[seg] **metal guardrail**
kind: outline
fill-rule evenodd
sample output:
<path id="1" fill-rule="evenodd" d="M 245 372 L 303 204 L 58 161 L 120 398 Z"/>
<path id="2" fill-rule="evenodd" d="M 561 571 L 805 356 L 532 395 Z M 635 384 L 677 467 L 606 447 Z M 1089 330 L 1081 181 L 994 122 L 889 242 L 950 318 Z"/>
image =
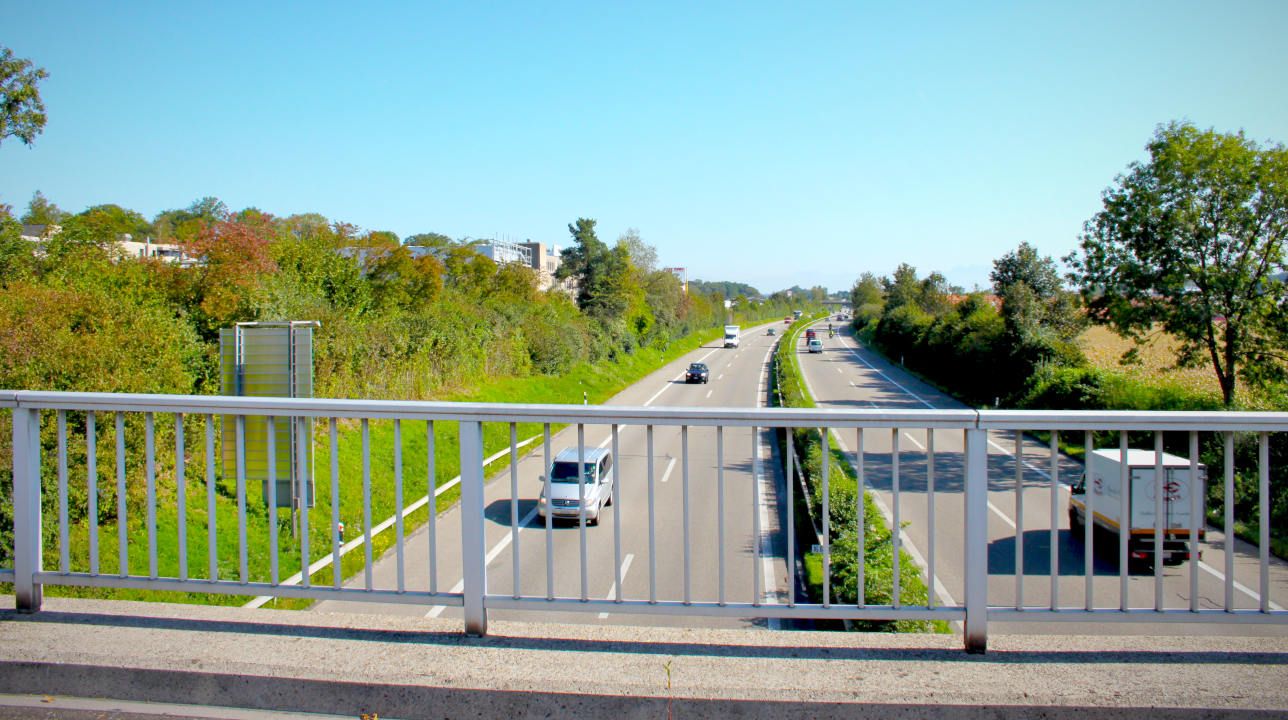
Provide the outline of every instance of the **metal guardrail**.
<path id="1" fill-rule="evenodd" d="M 1270 600 L 1268 434 L 1288 432 L 1288 413 L 1076 412 L 691 408 L 497 404 L 0 391 L 0 407 L 12 409 L 14 568 L 0 570 L 0 580 L 12 578 L 20 610 L 39 611 L 43 585 L 123 588 L 462 607 L 467 633 L 486 634 L 488 609 L 763 618 L 962 621 L 967 650 L 984 651 L 989 620 L 1053 620 L 1288 623 L 1288 613 Z M 1072 607 L 1060 604 L 1058 524 L 1060 477 L 1059 433 L 1079 433 L 1090 450 L 1093 431 L 1152 431 L 1160 467 L 1164 433 L 1188 432 L 1191 467 L 1198 465 L 1199 432 L 1222 433 L 1229 451 L 1236 433 L 1258 434 L 1260 495 L 1259 608 L 1240 608 L 1234 599 L 1234 552 L 1225 552 L 1225 606 L 1216 610 L 1198 607 L 1198 564 L 1191 562 L 1189 606 L 1175 608 L 1164 603 L 1162 562 L 1154 563 L 1154 607 L 1130 606 L 1126 533 L 1119 536 L 1121 602 L 1112 608 L 1093 602 L 1093 532 L 1085 533 L 1085 603 Z M 764 537 L 761 438 L 768 431 L 800 427 L 820 429 L 825 453 L 834 431 L 853 431 L 858 490 L 871 489 L 876 457 L 888 457 L 895 520 L 901 519 L 899 476 L 918 464 L 928 472 L 928 523 L 933 527 L 937 477 L 939 497 L 960 492 L 964 518 L 962 537 L 939 539 L 962 547 L 965 597 L 958 603 L 901 604 L 896 570 L 891 604 L 868 604 L 860 581 L 857 603 L 837 604 L 826 587 L 822 602 L 779 601 L 763 592 Z M 518 424 L 538 423 L 545 468 L 552 466 L 552 424 L 574 426 L 579 457 L 587 455 L 586 427 L 608 427 L 613 456 L 620 459 L 620 433 L 631 426 L 645 430 L 646 470 L 641 477 L 619 476 L 620 461 L 612 467 L 614 499 L 626 488 L 646 493 L 647 505 L 630 507 L 632 523 L 647 522 L 649 591 L 632 596 L 623 589 L 623 502 L 613 502 L 613 588 L 608 598 L 590 596 L 586 502 L 577 505 L 579 592 L 556 593 L 552 519 L 545 515 L 545 586 L 536 568 L 521 566 L 518 462 L 510 463 L 508 508 L 513 585 L 509 593 L 488 589 L 483 424 L 508 425 L 511 458 L 519 457 Z M 989 445 L 1011 436 L 1016 444 L 1015 499 L 1021 506 L 1024 492 L 1023 432 L 1050 431 L 1051 582 L 1048 603 L 1036 606 L 1024 601 L 1023 542 L 1016 543 L 1015 602 L 990 605 L 988 555 L 989 481 L 1008 482 L 989 468 Z M 267 513 L 269 567 L 266 577 L 252 577 L 248 557 L 263 550 L 248 532 L 248 504 L 256 494 L 245 478 L 244 433 L 248 416 L 269 416 L 269 439 L 274 418 L 308 417 L 321 420 L 319 438 L 297 433 L 299 456 L 326 445 L 331 487 L 317 490 L 317 508 L 299 514 L 298 557 L 280 558 L 277 513 Z M 311 582 L 323 557 L 312 552 L 310 522 L 339 523 L 340 502 L 338 420 L 357 420 L 361 428 L 364 578 L 356 588 L 345 585 L 339 565 L 343 538 L 330 532 L 331 582 Z M 392 423 L 396 584 L 380 588 L 372 579 L 371 422 Z M 404 424 L 424 422 L 426 451 L 411 503 L 428 504 L 426 538 L 430 568 L 427 585 L 411 586 L 405 577 L 407 486 L 404 482 Z M 440 538 L 434 461 L 435 423 L 458 424 L 460 472 L 460 537 Z M 718 556 L 715 586 L 711 594 L 694 593 L 690 491 L 716 487 Z M 114 476 L 118 518 L 127 518 L 142 479 L 148 570 L 132 567 L 128 523 L 117 523 L 115 572 L 105 570 L 100 545 L 109 541 L 99 527 L 99 492 Z M 655 429 L 679 426 L 683 491 L 676 507 L 660 507 L 654 452 Z M 174 537 L 158 536 L 157 506 L 172 494 L 158 491 L 157 415 L 173 416 Z M 740 467 L 750 468 L 752 508 L 726 507 L 727 428 L 748 429 L 752 451 Z M 659 510 L 683 516 L 683 564 L 658 567 L 656 517 Z M 236 573 L 224 578 L 219 568 L 234 548 L 218 547 L 219 482 L 236 495 Z M 958 491 L 944 489 L 951 473 L 935 470 L 934 430 L 963 432 Z M 85 484 L 88 553 L 73 557 L 67 498 L 72 475 Z M 216 473 L 216 416 L 235 423 L 238 461 L 232 478 Z M 205 569 L 190 564 L 189 515 L 203 501 L 207 521 Z M 436 564 L 458 539 L 462 574 L 460 588 L 440 589 Z M 715 463 L 690 477 L 690 434 L 713 434 Z M 142 468 L 127 468 L 128 442 L 125 418 L 143 416 Z M 904 429 L 925 430 L 929 441 L 925 455 L 906 458 L 897 441 Z M 752 587 L 737 588 L 726 582 L 729 559 L 751 564 Z M 57 485 L 56 511 L 42 513 L 41 468 L 52 459 L 54 467 L 44 475 Z M 44 523 L 57 523 L 58 567 L 45 568 Z M 1228 451 L 1224 475 L 1228 527 L 1233 526 L 1233 453 Z M 178 557 L 177 573 L 161 575 L 157 548 L 172 542 Z M 682 575 L 683 593 L 660 597 L 659 571 Z M 725 522 L 751 527 L 746 547 L 733 548 Z M 831 575 L 830 533 L 824 508 L 824 578 Z M 299 568 L 298 584 L 281 580 L 280 561 Z M 890 450 L 864 445 L 867 438 L 891 432 Z M 1200 511 L 1188 539 L 1192 556 L 1198 558 Z M 104 443 L 115 467 L 99 467 L 99 443 Z M 820 496 L 825 506 L 830 496 L 825 462 Z M 69 474 L 70 446 L 85 464 Z M 795 575 L 795 552 L 784 553 L 789 577 Z M 578 498 L 588 497 L 584 472 L 578 480 Z M 1016 538 L 1023 537 L 1023 513 L 1017 513 Z M 309 496 L 300 473 L 300 498 Z M 931 533 L 930 557 L 935 558 L 935 532 Z"/>

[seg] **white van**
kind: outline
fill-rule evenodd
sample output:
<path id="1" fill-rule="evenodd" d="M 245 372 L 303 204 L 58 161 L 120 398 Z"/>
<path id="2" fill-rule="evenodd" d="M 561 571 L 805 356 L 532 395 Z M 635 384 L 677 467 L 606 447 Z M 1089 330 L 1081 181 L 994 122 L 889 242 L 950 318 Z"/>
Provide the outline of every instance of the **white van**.
<path id="1" fill-rule="evenodd" d="M 575 446 L 561 450 L 556 456 L 546 474 L 540 477 L 542 488 L 538 503 L 538 511 L 543 519 L 549 514 L 554 519 L 565 518 L 579 521 L 582 507 L 578 498 L 584 498 L 585 517 L 587 525 L 597 525 L 602 509 L 613 502 L 613 458 L 610 450 L 602 448 L 584 448 L 584 472 L 578 473 L 578 450 Z M 549 497 L 547 497 L 547 476 L 549 480 Z"/>

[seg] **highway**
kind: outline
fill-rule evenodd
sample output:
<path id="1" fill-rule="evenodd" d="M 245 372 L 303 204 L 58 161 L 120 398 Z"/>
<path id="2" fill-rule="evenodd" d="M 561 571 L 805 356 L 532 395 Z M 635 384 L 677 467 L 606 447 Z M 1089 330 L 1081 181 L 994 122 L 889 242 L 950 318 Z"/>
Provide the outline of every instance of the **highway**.
<path id="1" fill-rule="evenodd" d="M 687 600 L 719 601 L 719 485 L 714 428 L 693 428 L 688 431 L 687 484 L 681 428 L 661 425 L 653 431 L 654 523 L 650 541 L 646 428 L 622 426 L 619 430 L 619 486 L 614 507 L 606 507 L 599 525 L 585 527 L 586 598 L 615 598 L 614 537 L 620 530 L 622 595 L 625 599 L 650 600 L 651 584 L 658 600 L 686 600 L 685 518 L 683 497 L 688 494 Z M 777 500 L 782 480 L 773 458 L 772 433 L 763 430 L 754 439 L 749 428 L 728 428 L 724 433 L 725 601 L 730 602 L 786 602 L 787 573 Z M 582 598 L 582 534 L 576 522 L 557 522 L 549 533 L 536 508 L 546 458 L 539 438 L 518 462 L 518 548 L 512 538 L 510 473 L 508 468 L 490 479 L 484 492 L 489 593 L 512 594 L 517 556 L 520 593 L 525 596 Z M 740 348 L 726 350 L 717 340 L 670 363 L 611 399 L 609 405 L 668 407 L 757 407 L 766 398 L 767 366 L 777 337 L 768 337 L 763 326 L 744 329 Z M 733 618 L 489 610 L 490 619 L 547 622 L 610 622 L 616 624 L 743 627 L 767 622 Z M 459 505 L 440 512 L 437 521 L 436 590 L 459 592 L 462 588 Z M 324 612 L 367 612 L 460 617 L 460 608 L 378 603 L 325 601 L 313 609 Z M 426 525 L 407 537 L 404 568 L 407 588 L 429 589 L 429 548 Z M 391 550 L 372 567 L 375 588 L 397 588 L 397 558 Z M 709 384 L 684 384 L 682 372 L 694 361 L 706 362 L 710 368 Z M 585 426 L 585 448 L 609 447 L 610 427 Z M 551 453 L 577 446 L 577 427 L 568 427 L 552 436 Z M 754 492 L 753 456 L 762 458 L 759 493 Z M 547 537 L 553 561 L 553 589 L 547 586 Z M 754 546 L 762 546 L 760 582 L 757 587 Z M 363 587 L 363 572 L 348 580 L 350 587 Z M 762 531 L 758 538 L 753 531 L 758 521 Z"/>
<path id="2" fill-rule="evenodd" d="M 1017 517 L 1023 517 L 1023 605 L 1047 607 L 1051 599 L 1050 527 L 1057 527 L 1057 598 L 1060 607 L 1085 607 L 1084 545 L 1070 533 L 1067 515 L 1068 487 L 1082 472 L 1081 463 L 1062 455 L 1058 459 L 1057 503 L 1052 507 L 1049 448 L 1029 437 L 1022 442 L 1023 470 L 1022 514 L 1016 511 L 1014 434 L 994 432 L 989 437 L 989 579 L 989 605 L 1015 606 L 1015 581 Z M 926 457 L 927 431 L 909 428 L 900 432 L 900 512 L 907 549 L 927 567 L 934 534 L 934 587 L 940 603 L 955 604 L 964 600 L 963 553 L 964 509 L 962 483 L 964 436 L 959 430 L 934 432 L 935 468 L 934 524 L 930 525 Z M 833 339 L 820 332 L 825 352 L 813 354 L 798 350 L 804 378 L 819 407 L 896 409 L 965 408 L 963 404 L 928 385 L 857 342 L 848 325 L 831 320 L 842 331 Z M 990 622 L 990 633 L 1078 633 L 1288 635 L 1288 627 L 1256 624 L 1186 624 L 1164 627 L 1150 623 L 1012 622 Z M 1224 608 L 1226 537 L 1218 530 L 1209 527 L 1199 572 L 1199 608 Z M 864 444 L 868 484 L 887 513 L 893 508 L 890 431 L 867 431 Z M 1116 537 L 1097 535 L 1093 574 L 1094 602 L 1097 607 L 1118 608 L 1121 600 Z M 1235 607 L 1253 609 L 1259 606 L 1258 554 L 1255 546 L 1235 540 Z M 1164 606 L 1189 609 L 1190 563 L 1164 567 Z M 1128 607 L 1153 609 L 1155 601 L 1153 572 L 1129 577 Z M 1288 601 L 1288 563 L 1272 558 L 1270 595 L 1276 607 Z M 833 434 L 853 463 L 856 440 L 853 431 Z"/>

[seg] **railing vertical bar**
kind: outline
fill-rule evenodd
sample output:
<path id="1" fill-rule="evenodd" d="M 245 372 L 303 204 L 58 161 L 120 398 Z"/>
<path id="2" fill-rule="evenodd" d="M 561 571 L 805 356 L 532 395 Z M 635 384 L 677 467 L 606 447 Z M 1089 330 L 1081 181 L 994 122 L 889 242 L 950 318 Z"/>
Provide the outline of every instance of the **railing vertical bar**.
<path id="1" fill-rule="evenodd" d="M 1059 530 L 1060 522 L 1059 499 L 1059 431 L 1052 428 L 1049 440 L 1049 497 L 1050 513 L 1049 546 L 1050 610 L 1056 610 L 1059 606 L 1059 576 L 1060 572 L 1059 555 Z"/>
<path id="2" fill-rule="evenodd" d="M 981 653 L 986 651 L 988 623 L 988 595 L 987 590 L 988 574 L 987 535 L 988 503 L 988 434 L 986 430 L 971 428 L 964 431 L 965 451 L 965 533 L 964 537 L 965 575 L 965 619 L 963 630 L 965 648 L 968 652 Z"/>
<path id="3" fill-rule="evenodd" d="M 1155 431 L 1154 436 L 1154 517 L 1153 559 L 1155 610 L 1162 612 L 1164 605 L 1163 570 L 1164 563 L 1163 546 L 1165 526 L 1165 487 L 1166 483 L 1165 470 L 1163 463 L 1164 440 L 1162 431 Z"/>
<path id="4" fill-rule="evenodd" d="M 153 413 L 147 412 L 145 416 L 145 476 L 146 498 L 146 527 L 148 542 L 149 566 L 149 577 L 155 580 L 158 576 L 158 566 L 156 532 L 156 488 L 155 459 L 155 433 Z"/>
<path id="5" fill-rule="evenodd" d="M 1024 522 L 1024 480 L 1023 476 L 1024 460 L 1023 431 L 1016 429 L 1014 440 L 1015 482 L 1015 569 L 1015 609 L 1024 610 L 1024 547 L 1025 543 Z"/>
<path id="6" fill-rule="evenodd" d="M 246 416 L 238 415 L 235 420 L 236 486 L 236 492 L 238 512 L 239 572 L 239 582 L 246 585 L 249 581 L 246 506 L 246 459 L 245 446 Z"/>
<path id="7" fill-rule="evenodd" d="M 620 463 L 619 440 L 619 425 L 614 423 L 611 427 L 611 447 L 613 462 L 612 469 L 612 482 L 610 492 L 610 496 L 614 510 L 614 560 L 615 582 L 615 602 L 623 602 L 622 552 L 621 533 L 621 500 L 623 496 L 619 484 L 620 480 L 619 467 Z"/>
<path id="8" fill-rule="evenodd" d="M 437 553 L 436 549 L 437 537 L 437 513 L 436 446 L 435 426 L 433 420 L 426 420 L 426 443 L 427 451 L 426 480 L 428 511 L 429 589 L 430 594 L 437 594 L 438 590 Z"/>
<path id="9" fill-rule="evenodd" d="M 70 571 L 70 549 L 68 499 L 67 445 L 66 428 L 66 410 L 56 410 L 57 451 L 57 471 L 59 519 L 60 572 L 67 575 Z"/>
<path id="10" fill-rule="evenodd" d="M 900 552 L 901 546 L 900 537 L 901 533 L 900 474 L 900 428 L 893 428 L 891 452 L 892 464 L 892 514 L 893 518 L 891 531 L 892 551 L 892 605 L 896 608 L 901 607 L 901 563 Z"/>
<path id="11" fill-rule="evenodd" d="M 462 565 L 462 606 L 466 633 L 473 636 L 484 636 L 487 630 L 487 610 L 485 604 L 487 593 L 487 565 L 486 554 L 484 464 L 482 422 L 475 420 L 461 420 L 459 424 L 460 474 L 461 561 Z"/>
<path id="12" fill-rule="evenodd" d="M 821 441 L 821 475 L 822 487 L 821 510 L 822 520 L 823 582 L 823 607 L 831 606 L 830 589 L 831 567 L 830 556 L 830 430 L 825 427 L 820 429 Z"/>
<path id="13" fill-rule="evenodd" d="M 589 600 L 588 585 L 588 550 L 586 530 L 586 468 L 585 427 L 583 423 L 578 423 L 577 430 L 578 464 L 577 470 L 578 484 L 578 515 L 579 537 L 580 579 L 580 599 L 584 602 Z M 597 476 L 594 481 L 599 482 Z"/>
<path id="14" fill-rule="evenodd" d="M 268 528 L 268 542 L 270 565 L 270 581 L 272 585 L 279 585 L 278 548 L 277 474 L 276 418 L 268 415 L 265 419 L 266 445 L 266 477 L 265 488 Z"/>
<path id="15" fill-rule="evenodd" d="M 1234 563 L 1235 541 L 1234 510 L 1234 432 L 1225 432 L 1224 439 L 1224 523 L 1223 529 L 1224 538 L 1224 568 L 1225 572 L 1224 607 L 1227 612 L 1234 611 Z"/>
<path id="16" fill-rule="evenodd" d="M 545 514 L 546 568 L 546 587 L 548 600 L 554 600 L 554 559 L 552 530 L 553 526 L 553 506 L 551 482 L 550 476 L 552 467 L 551 429 L 549 423 L 544 423 L 543 428 L 544 472 L 544 494 L 547 504 L 547 510 Z"/>
<path id="17" fill-rule="evenodd" d="M 217 503 L 215 464 L 215 442 L 214 419 L 213 415 L 207 414 L 205 418 L 205 450 L 206 472 L 207 517 L 208 567 L 208 579 L 213 582 L 219 579 L 218 563 Z"/>
<path id="18" fill-rule="evenodd" d="M 726 572 L 725 561 L 725 493 L 724 458 L 723 425 L 716 427 L 717 485 L 717 541 L 718 565 L 718 604 L 722 606 L 726 604 L 725 583 Z"/>
<path id="19" fill-rule="evenodd" d="M 367 591 L 373 590 L 373 566 L 371 488 L 370 435 L 369 418 L 362 418 L 361 423 L 362 486 L 363 490 L 363 519 L 364 527 L 363 531 L 364 561 L 364 586 Z"/>
<path id="20" fill-rule="evenodd" d="M 311 562 L 310 531 L 310 519 L 309 474 L 312 469 L 312 437 L 311 433 L 312 421 L 301 417 L 294 419 L 296 454 L 295 471 L 298 475 L 297 492 L 300 523 L 300 561 L 301 587 L 310 588 L 311 580 L 310 566 Z"/>
<path id="21" fill-rule="evenodd" d="M 1267 614 L 1270 610 L 1270 526 L 1271 522 L 1270 511 L 1270 483 L 1269 436 L 1268 432 L 1261 432 L 1259 438 L 1259 503 L 1260 611 Z"/>
<path id="22" fill-rule="evenodd" d="M 338 589 L 342 585 L 341 546 L 343 541 L 340 516 L 338 446 L 337 418 L 331 417 L 328 421 L 330 468 L 331 514 L 331 524 L 330 533 L 332 541 L 332 587 Z"/>
<path id="23" fill-rule="evenodd" d="M 1083 546 L 1084 554 L 1084 586 L 1085 608 L 1088 612 L 1094 609 L 1094 538 L 1095 532 L 1094 483 L 1090 482 L 1090 472 L 1094 450 L 1094 440 L 1092 431 L 1088 430 L 1084 432 L 1084 476 L 1083 481 L 1085 510 Z"/>
<path id="24" fill-rule="evenodd" d="M 1202 515 L 1202 499 L 1207 497 L 1205 483 L 1199 472 L 1199 435 L 1197 431 L 1190 431 L 1189 436 L 1190 485 L 1190 513 L 1191 517 L 1189 542 L 1190 590 L 1190 612 L 1197 612 L 1199 608 L 1199 593 L 1198 582 L 1200 549 L 1199 544 L 1200 529 L 1206 523 Z"/>
<path id="25" fill-rule="evenodd" d="M 520 568 L 518 493 L 518 468 L 517 425 L 514 421 L 509 426 L 509 437 L 510 483 L 511 491 L 510 506 L 512 565 L 512 597 L 517 600 L 520 596 L 520 585 L 521 581 Z"/>
<path id="26" fill-rule="evenodd" d="M 691 601 L 691 578 L 690 499 L 689 485 L 690 481 L 689 466 L 689 429 L 686 425 L 681 427 L 682 453 L 681 463 L 682 471 L 682 517 L 683 527 L 682 531 L 683 541 L 683 601 L 687 606 Z"/>
<path id="27" fill-rule="evenodd" d="M 764 586 L 762 574 L 762 536 L 763 530 L 760 519 L 760 478 L 761 472 L 760 457 L 755 452 L 759 435 L 760 428 L 752 426 L 750 436 L 753 452 L 751 481 L 752 487 L 752 510 L 753 528 L 752 547 L 753 571 L 752 576 L 753 582 L 752 597 L 754 606 L 759 607 L 762 600 L 762 590 Z"/>
<path id="28" fill-rule="evenodd" d="M 43 601 L 43 585 L 36 580 L 36 575 L 43 570 L 43 533 L 41 465 L 41 413 L 39 409 L 17 406 L 11 410 L 12 426 L 12 538 L 15 606 L 17 611 L 25 614 L 39 612 Z"/>
<path id="29" fill-rule="evenodd" d="M 393 443 L 394 463 L 395 505 L 395 539 L 397 592 L 402 593 L 406 592 L 405 571 L 405 532 L 403 512 L 404 508 L 404 500 L 401 419 L 394 419 L 393 424 L 394 438 Z"/>
<path id="30" fill-rule="evenodd" d="M 114 416 L 115 424 L 117 495 L 118 550 L 119 560 L 118 573 L 122 578 L 129 575 L 128 547 L 128 513 L 126 484 L 125 431 L 124 414 L 118 411 Z"/>
<path id="31" fill-rule="evenodd" d="M 656 551 L 655 494 L 654 429 L 653 425 L 647 425 L 646 431 L 647 477 L 648 499 L 648 532 L 649 554 L 649 602 L 655 604 L 657 600 L 657 587 L 656 576 L 657 572 Z"/>
<path id="32" fill-rule="evenodd" d="M 935 504 L 935 440 L 933 428 L 926 428 L 926 436 L 928 501 L 927 514 L 928 547 L 927 554 L 927 606 L 933 608 L 936 602 L 935 583 L 936 537 Z"/>
<path id="33" fill-rule="evenodd" d="M 785 477 L 786 483 L 787 557 L 788 603 L 789 607 L 796 607 L 796 545 L 795 518 L 796 512 L 794 486 L 795 485 L 793 461 L 794 457 L 791 446 L 793 441 L 793 429 L 787 426 L 784 430 L 785 443 L 782 454 L 785 459 Z"/>
<path id="34" fill-rule="evenodd" d="M 1122 532 L 1123 526 L 1130 528 L 1130 511 L 1131 479 L 1128 461 L 1129 454 L 1128 449 L 1129 440 L 1127 431 L 1123 429 L 1120 433 L 1119 453 L 1120 493 L 1120 505 L 1119 512 L 1120 528 L 1119 537 L 1120 611 L 1126 611 L 1129 606 L 1128 590 L 1129 586 L 1129 557 L 1128 552 L 1129 532 Z"/>
<path id="35" fill-rule="evenodd" d="M 186 461 L 185 438 L 182 413 L 175 413 L 175 472 L 176 498 L 178 514 L 177 522 L 178 548 L 178 571 L 180 580 L 188 580 L 187 535 Z"/>
<path id="36" fill-rule="evenodd" d="M 863 428 L 856 428 L 856 467 L 857 485 L 856 502 L 857 534 L 856 539 L 857 603 L 858 607 L 864 607 L 866 602 L 865 568 L 864 570 L 866 550 L 865 542 L 866 520 L 866 506 L 865 497 L 866 493 L 864 447 L 864 435 Z"/>
<path id="37" fill-rule="evenodd" d="M 98 485 L 96 427 L 96 414 L 90 410 L 86 415 L 87 485 L 87 511 L 89 526 L 89 535 L 88 539 L 90 572 L 93 576 L 100 573 L 98 535 Z"/>

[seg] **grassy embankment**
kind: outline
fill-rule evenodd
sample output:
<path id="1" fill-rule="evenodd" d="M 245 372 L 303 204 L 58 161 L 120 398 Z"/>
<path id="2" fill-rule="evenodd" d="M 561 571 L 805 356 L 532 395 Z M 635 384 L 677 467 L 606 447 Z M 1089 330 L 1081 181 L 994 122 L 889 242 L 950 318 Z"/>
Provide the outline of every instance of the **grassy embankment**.
<path id="1" fill-rule="evenodd" d="M 714 328 L 678 339 L 664 349 L 644 348 L 614 361 L 583 364 L 559 376 L 493 378 L 443 399 L 455 401 L 580 404 L 584 392 L 589 403 L 600 403 L 674 359 L 719 337 L 722 330 Z M 185 471 L 187 562 L 192 577 L 208 577 L 209 552 L 204 437 L 200 418 L 186 418 Z M 345 541 L 363 534 L 362 437 L 360 422 L 342 421 L 338 435 L 340 518 L 346 528 Z M 178 576 L 178 518 L 173 451 L 158 445 L 157 461 L 156 546 L 158 576 Z M 394 422 L 369 422 L 371 478 L 371 521 L 373 526 L 395 513 Z M 332 547 L 330 446 L 324 422 L 315 427 L 316 502 L 309 514 L 311 559 L 329 556 Z M 239 577 L 238 520 L 235 479 L 219 477 L 216 483 L 216 538 L 219 578 Z M 249 581 L 270 580 L 269 518 L 258 482 L 247 486 L 247 560 Z M 404 506 L 425 495 L 428 487 L 426 423 L 405 421 L 401 426 Z M 48 594 L 220 604 L 242 604 L 248 596 L 49 586 Z M 146 575 L 148 568 L 148 534 L 138 488 L 131 484 L 127 527 L 130 571 Z M 456 423 L 435 423 L 434 487 L 440 486 L 460 474 Z M 301 570 L 299 542 L 291 536 L 289 515 L 281 511 L 278 522 L 279 578 L 284 579 Z M 100 573 L 118 574 L 118 527 L 112 517 L 99 524 Z M 72 571 L 89 570 L 89 525 L 77 523 L 70 528 L 70 556 Z M 485 457 L 509 447 L 508 424 L 484 424 Z M 99 437 L 99 486 L 115 484 L 112 441 Z M 346 578 L 364 569 L 366 552 L 360 547 L 342 557 L 342 575 Z M 393 528 L 372 537 L 372 555 L 377 558 L 395 544 Z M 44 563 L 46 568 L 58 568 L 60 552 L 56 539 L 46 541 Z M 406 534 L 428 521 L 427 506 L 405 517 Z M 540 424 L 521 424 L 516 428 L 519 441 L 541 435 Z M 457 502 L 459 492 L 454 486 L 435 500 L 439 511 Z M 57 505 L 47 501 L 44 519 L 46 529 L 58 527 Z M 333 570 L 328 566 L 311 576 L 314 583 L 331 583 Z M 309 605 L 309 600 L 280 600 L 274 606 L 292 609 Z M 509 465 L 505 455 L 487 467 L 490 474 Z M 75 437 L 77 423 L 69 417 L 69 437 Z M 170 416 L 157 416 L 156 424 L 174 423 Z M 108 427 L 110 418 L 99 417 L 100 429 Z M 137 442 L 135 428 L 129 427 L 126 435 Z M 768 318 L 738 318 L 746 324 Z M 76 470 L 72 468 L 70 483 L 77 483 Z M 100 505 L 101 515 L 115 509 Z M 83 488 L 85 469 L 78 469 Z"/>
<path id="2" fill-rule="evenodd" d="M 886 525 L 870 493 L 864 492 L 864 548 L 860 558 L 857 541 L 857 476 L 842 452 L 832 442 L 829 463 L 829 495 L 831 539 L 831 602 L 838 605 L 858 603 L 857 564 L 863 562 L 865 603 L 873 605 L 890 604 L 892 600 L 893 578 L 892 532 Z M 820 430 L 801 428 L 789 433 L 808 493 L 792 511 L 797 513 L 798 542 L 802 548 L 814 544 L 821 521 L 817 516 L 821 503 L 822 444 Z M 815 403 L 804 383 L 797 357 L 800 351 L 799 335 L 809 320 L 801 320 L 784 336 L 777 349 L 773 365 L 773 391 L 781 405 L 788 407 L 815 407 Z M 904 606 L 927 605 L 928 590 L 919 568 L 907 552 L 900 550 L 900 599 Z M 946 623 L 902 620 L 891 622 L 866 621 L 854 623 L 853 627 L 864 630 L 915 632 L 949 631 Z M 824 569 L 822 554 L 810 552 L 803 555 L 807 586 L 812 602 L 822 602 Z"/>

